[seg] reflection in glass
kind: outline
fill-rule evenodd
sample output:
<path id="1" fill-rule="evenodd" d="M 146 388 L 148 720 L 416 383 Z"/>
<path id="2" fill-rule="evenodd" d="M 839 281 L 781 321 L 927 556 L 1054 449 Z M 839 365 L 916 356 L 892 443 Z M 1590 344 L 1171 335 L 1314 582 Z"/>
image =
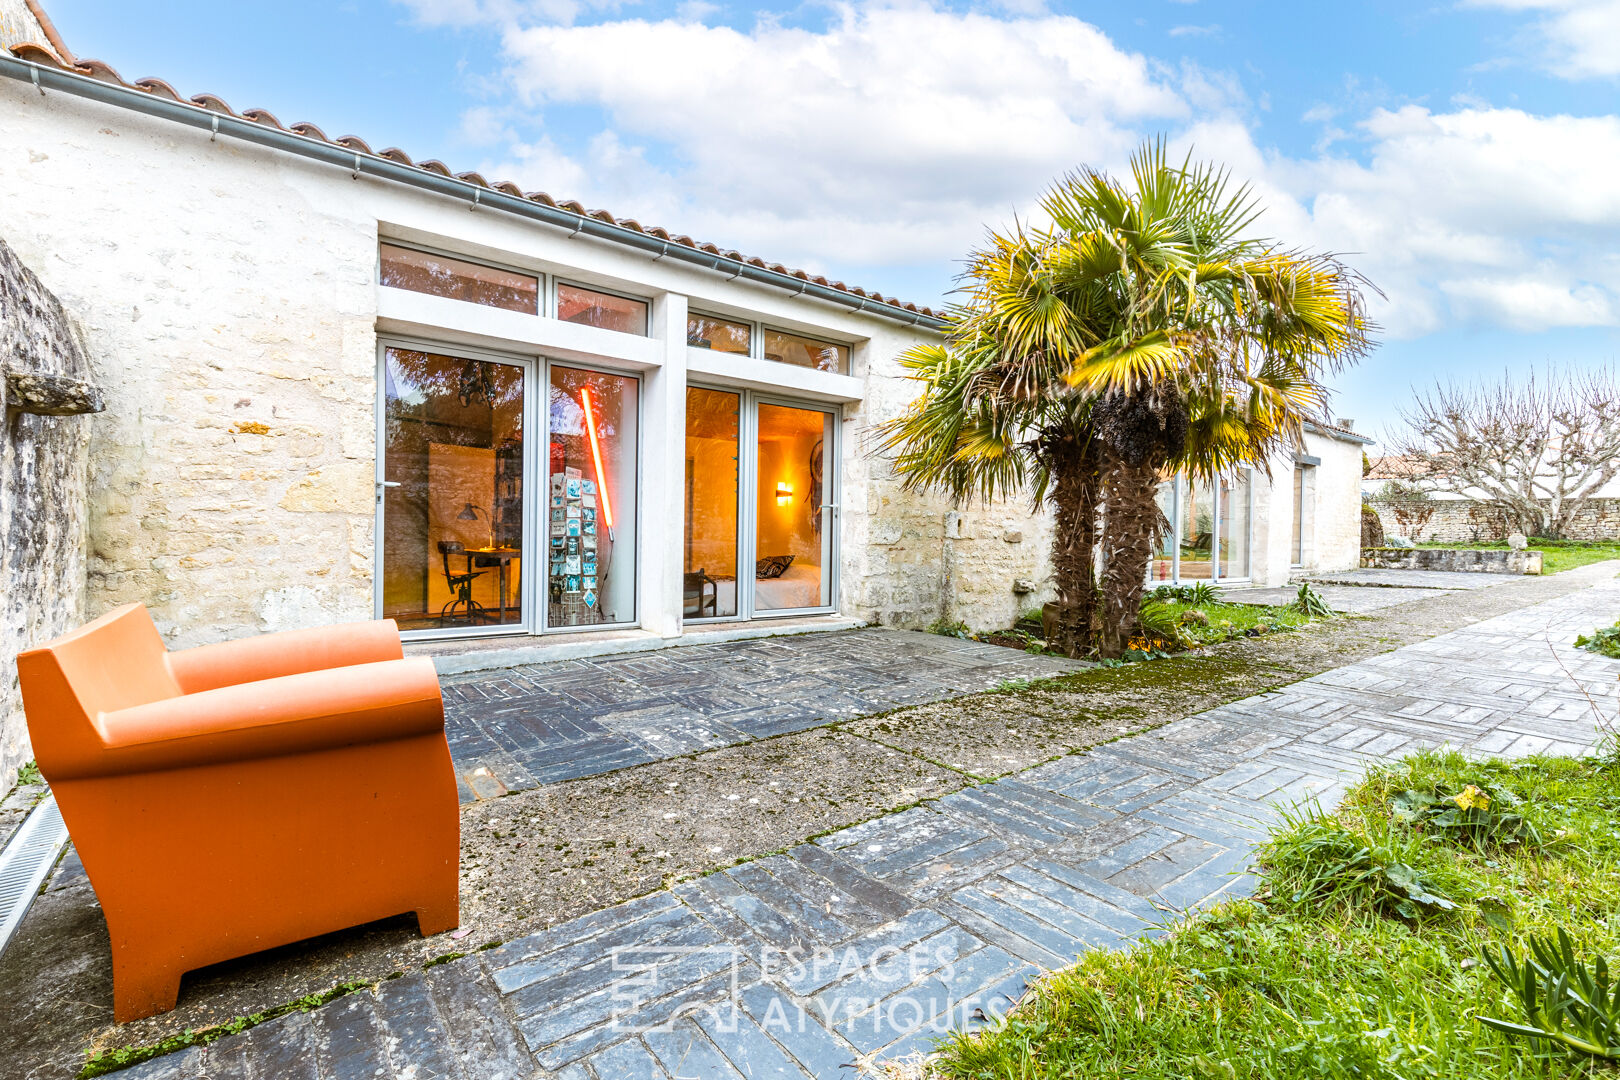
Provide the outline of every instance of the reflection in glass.
<path id="1" fill-rule="evenodd" d="M 848 373 L 849 350 L 847 346 L 813 339 L 766 327 L 763 331 L 764 357 L 769 360 L 835 373 Z"/>
<path id="2" fill-rule="evenodd" d="M 1219 555 L 1219 576 L 1223 579 L 1246 578 L 1250 573 L 1249 556 L 1250 475 L 1246 471 L 1233 480 L 1222 479 L 1220 486 Z"/>
<path id="3" fill-rule="evenodd" d="M 1150 563 L 1149 582 L 1164 582 L 1173 580 L 1175 573 L 1174 555 L 1175 535 L 1175 498 L 1176 480 L 1170 480 L 1160 484 L 1156 497 L 1156 502 L 1165 519 L 1165 532 L 1156 546 Z"/>
<path id="4" fill-rule="evenodd" d="M 824 509 L 828 449 L 833 438 L 831 413 L 760 403 L 757 410 L 757 449 L 754 610 L 761 611 L 824 607 L 831 605 L 830 574 L 830 516 Z"/>
<path id="5" fill-rule="evenodd" d="M 582 288 L 560 282 L 557 286 L 557 316 L 560 320 L 607 329 L 639 336 L 647 336 L 648 306 L 646 301 L 627 298 Z"/>
<path id="6" fill-rule="evenodd" d="M 737 569 L 738 527 L 740 395 L 690 386 L 687 390 L 685 454 L 685 527 L 683 598 L 683 618 L 692 619 L 738 615 Z"/>
<path id="7" fill-rule="evenodd" d="M 690 313 L 687 324 L 687 346 L 740 355 L 749 355 L 752 328 L 749 324 L 698 313 Z"/>
<path id="8" fill-rule="evenodd" d="M 427 253 L 382 242 L 379 247 L 381 285 L 532 314 L 538 314 L 539 277 L 487 266 L 437 253 Z"/>
<path id="9" fill-rule="evenodd" d="M 1211 490 L 1207 482 L 1186 478 L 1183 482 L 1183 495 L 1177 518 L 1179 537 L 1179 575 L 1182 580 L 1207 580 L 1213 576 L 1214 508 Z"/>
<path id="10" fill-rule="evenodd" d="M 509 625 L 522 623 L 520 577 L 523 534 L 523 370 L 518 366 L 390 347 L 385 352 L 384 478 L 394 486 L 385 488 L 381 548 L 384 615 L 408 630 Z"/>
<path id="11" fill-rule="evenodd" d="M 634 622 L 635 618 L 638 384 L 633 378 L 553 365 L 550 378 L 548 472 L 546 491 L 547 625 L 553 628 Z"/>

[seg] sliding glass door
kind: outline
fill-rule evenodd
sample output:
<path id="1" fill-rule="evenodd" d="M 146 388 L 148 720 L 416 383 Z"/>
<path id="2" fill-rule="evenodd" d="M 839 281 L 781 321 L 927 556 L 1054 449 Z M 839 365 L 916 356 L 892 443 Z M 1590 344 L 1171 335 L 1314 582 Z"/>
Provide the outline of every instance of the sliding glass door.
<path id="1" fill-rule="evenodd" d="M 527 362 L 458 352 L 390 346 L 382 351 L 383 384 L 378 493 L 378 615 L 396 620 L 403 631 L 484 632 L 522 629 L 532 624 L 532 613 L 522 599 L 522 570 L 526 533 L 526 391 L 533 369 Z"/>
<path id="2" fill-rule="evenodd" d="M 752 618 L 832 610 L 836 583 L 835 411 L 822 407 L 761 398 L 747 392 L 691 387 L 687 391 L 683 613 L 684 620 Z"/>
<path id="3" fill-rule="evenodd" d="M 1245 469 L 1232 478 L 1221 478 L 1216 484 L 1183 476 L 1161 483 L 1156 501 L 1170 527 L 1153 554 L 1149 566 L 1149 583 L 1246 580 L 1251 577 L 1252 507 L 1252 474 Z"/>

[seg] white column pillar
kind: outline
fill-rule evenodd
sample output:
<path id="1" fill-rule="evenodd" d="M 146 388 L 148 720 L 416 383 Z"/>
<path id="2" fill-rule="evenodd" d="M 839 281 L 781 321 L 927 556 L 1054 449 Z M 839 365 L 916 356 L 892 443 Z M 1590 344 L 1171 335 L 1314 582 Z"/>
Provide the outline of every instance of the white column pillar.
<path id="1" fill-rule="evenodd" d="M 684 517 L 685 457 L 686 339 L 687 299 L 684 295 L 667 293 L 653 299 L 651 335 L 663 344 L 663 366 L 645 375 L 643 398 L 643 428 L 641 474 L 642 510 L 642 542 L 639 596 L 642 628 L 668 638 L 681 634 Z"/>

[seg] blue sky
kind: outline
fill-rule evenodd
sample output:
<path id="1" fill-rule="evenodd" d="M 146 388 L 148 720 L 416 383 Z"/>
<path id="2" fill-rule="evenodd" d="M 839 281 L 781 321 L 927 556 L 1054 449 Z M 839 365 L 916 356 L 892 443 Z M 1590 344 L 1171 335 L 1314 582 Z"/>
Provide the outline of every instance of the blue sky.
<path id="1" fill-rule="evenodd" d="M 1028 210 L 1051 177 L 1081 162 L 1117 167 L 1141 137 L 1161 133 L 1253 181 L 1269 207 L 1262 228 L 1285 241 L 1343 252 L 1386 293 L 1374 310 L 1387 329 L 1378 352 L 1340 379 L 1335 411 L 1377 434 L 1416 382 L 1489 374 L 1548 360 L 1584 366 L 1614 361 L 1620 346 L 1620 0 L 1468 0 L 1340 5 L 1212 0 L 1140 0 L 1134 3 L 917 3 L 744 5 L 695 0 L 362 0 L 221 5 L 179 0 L 151 6 L 110 0 L 45 0 L 68 45 L 132 78 L 149 75 L 294 120 L 521 184 L 927 304 L 943 298 L 962 254 L 991 225 Z"/>

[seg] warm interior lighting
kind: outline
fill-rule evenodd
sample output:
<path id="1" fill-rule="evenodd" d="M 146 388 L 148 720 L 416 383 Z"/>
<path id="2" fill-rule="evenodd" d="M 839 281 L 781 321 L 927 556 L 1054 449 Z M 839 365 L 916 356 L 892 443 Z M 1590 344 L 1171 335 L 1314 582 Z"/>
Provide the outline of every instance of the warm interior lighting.
<path id="1" fill-rule="evenodd" d="M 778 505 L 786 505 L 791 499 L 793 495 L 793 489 L 791 485 L 785 482 L 779 481 L 776 487 L 776 498 Z"/>
<path id="2" fill-rule="evenodd" d="M 582 387 L 580 391 L 581 399 L 594 465 L 598 491 L 600 497 L 604 519 L 608 529 L 613 530 L 614 522 L 594 416 L 593 405 L 589 387 Z"/>

